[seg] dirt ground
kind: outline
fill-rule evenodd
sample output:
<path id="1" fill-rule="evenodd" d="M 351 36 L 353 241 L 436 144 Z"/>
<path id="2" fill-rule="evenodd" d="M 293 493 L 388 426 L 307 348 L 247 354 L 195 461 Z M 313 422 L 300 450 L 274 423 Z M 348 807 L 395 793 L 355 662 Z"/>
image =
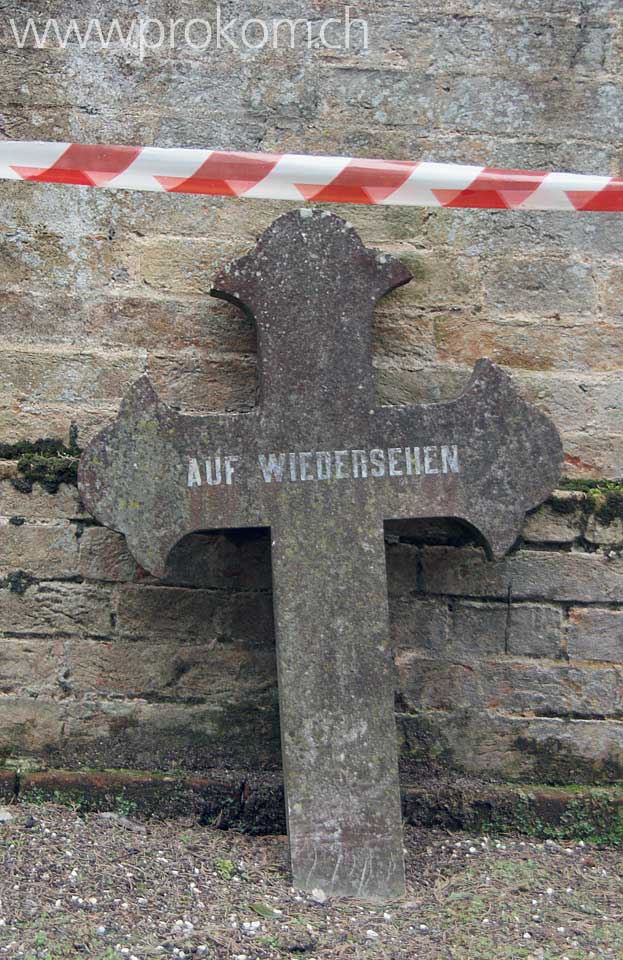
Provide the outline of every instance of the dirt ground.
<path id="1" fill-rule="evenodd" d="M 286 837 L 251 837 L 199 826 L 186 820 L 141 823 L 118 814 L 78 815 L 67 808 L 51 804 L 22 804 L 8 809 L 14 819 L 0 823 L 0 960 L 122 960 L 205 958 L 209 960 L 268 960 L 274 958 L 400 960 L 578 960 L 595 957 L 623 958 L 623 865 L 621 849 L 599 849 L 583 843 L 534 842 L 518 837 L 490 838 L 406 828 L 408 892 L 407 901 L 380 906 L 340 901 L 319 902 L 290 888 Z"/>

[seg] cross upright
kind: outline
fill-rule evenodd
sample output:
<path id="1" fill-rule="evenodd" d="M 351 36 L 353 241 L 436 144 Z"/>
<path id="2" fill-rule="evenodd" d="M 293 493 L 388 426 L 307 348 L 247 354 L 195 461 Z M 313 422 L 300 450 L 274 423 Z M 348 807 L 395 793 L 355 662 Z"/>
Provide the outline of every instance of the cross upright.
<path id="1" fill-rule="evenodd" d="M 226 267 L 215 280 L 213 295 L 234 302 L 255 319 L 258 333 L 259 393 L 257 406 L 247 414 L 194 417 L 180 414 L 160 402 L 147 378 L 137 381 L 124 402 L 117 420 L 90 443 L 80 463 L 79 484 L 86 507 L 104 524 L 124 533 L 137 562 L 157 576 L 164 574 L 171 548 L 188 532 L 243 527 L 270 527 L 284 779 L 293 881 L 299 889 L 386 901 L 404 894 L 404 870 L 394 708 L 394 675 L 390 650 L 383 524 L 387 519 L 459 517 L 479 530 L 491 555 L 500 556 L 514 543 L 526 512 L 546 498 L 560 476 L 561 442 L 551 421 L 519 397 L 506 374 L 486 360 L 479 361 L 462 396 L 445 404 L 391 407 L 377 405 L 372 357 L 372 315 L 378 299 L 412 278 L 395 258 L 366 248 L 351 226 L 331 213 L 306 209 L 281 216 L 262 236 L 253 252 Z"/>

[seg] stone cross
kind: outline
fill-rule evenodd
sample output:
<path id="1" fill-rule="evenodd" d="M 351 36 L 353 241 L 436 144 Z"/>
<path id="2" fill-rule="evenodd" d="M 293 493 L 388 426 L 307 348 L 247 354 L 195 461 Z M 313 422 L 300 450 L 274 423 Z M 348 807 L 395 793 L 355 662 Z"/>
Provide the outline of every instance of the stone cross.
<path id="1" fill-rule="evenodd" d="M 394 708 L 394 678 L 389 638 L 383 522 L 388 519 L 446 517 L 462 518 L 480 531 L 492 555 L 502 555 L 515 541 L 526 511 L 545 499 L 560 476 L 562 445 L 551 421 L 519 397 L 506 374 L 486 360 L 479 361 L 462 396 L 440 405 L 377 406 L 372 358 L 372 314 L 381 296 L 412 279 L 399 260 L 365 247 L 351 226 L 330 213 L 306 209 L 281 216 L 262 236 L 253 252 L 225 268 L 216 279 L 212 295 L 234 302 L 255 319 L 258 334 L 259 398 L 254 411 L 239 415 L 187 416 L 161 403 L 146 377 L 132 386 L 115 423 L 97 436 L 82 456 L 78 483 L 85 504 L 100 522 L 123 533 L 137 562 L 157 577 L 164 574 L 170 549 L 189 532 L 223 528 L 270 527 L 283 758 L 292 871 L 297 888 L 366 899 L 388 900 L 404 894 L 403 849 Z"/>

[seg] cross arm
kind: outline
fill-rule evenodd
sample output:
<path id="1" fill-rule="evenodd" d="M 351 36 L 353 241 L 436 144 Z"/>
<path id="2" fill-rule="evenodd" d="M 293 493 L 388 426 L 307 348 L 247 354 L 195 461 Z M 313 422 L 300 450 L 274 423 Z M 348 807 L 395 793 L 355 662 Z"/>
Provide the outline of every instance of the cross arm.
<path id="1" fill-rule="evenodd" d="M 236 472 L 246 449 L 253 442 L 255 414 L 195 417 L 178 414 L 159 399 L 149 379 L 143 376 L 133 385 L 123 401 L 116 421 L 99 433 L 83 453 L 80 462 L 78 480 L 81 496 L 86 507 L 102 524 L 124 534 L 131 552 L 139 564 L 156 576 L 164 576 L 168 554 L 173 546 L 187 534 L 199 530 L 263 525 L 264 519 L 256 504 L 238 493 Z"/>
<path id="2" fill-rule="evenodd" d="M 402 477 L 393 481 L 385 507 L 387 519 L 453 517 L 467 521 L 483 534 L 490 556 L 504 556 L 520 532 L 526 512 L 538 506 L 549 494 L 560 478 L 563 459 L 560 437 L 553 423 L 535 407 L 521 398 L 506 373 L 486 358 L 477 362 L 469 382 L 462 395 L 452 402 L 408 407 L 383 407 L 373 417 L 373 434 L 379 438 L 379 446 L 387 447 L 390 441 L 398 448 L 411 450 L 410 476 L 402 469 Z"/>

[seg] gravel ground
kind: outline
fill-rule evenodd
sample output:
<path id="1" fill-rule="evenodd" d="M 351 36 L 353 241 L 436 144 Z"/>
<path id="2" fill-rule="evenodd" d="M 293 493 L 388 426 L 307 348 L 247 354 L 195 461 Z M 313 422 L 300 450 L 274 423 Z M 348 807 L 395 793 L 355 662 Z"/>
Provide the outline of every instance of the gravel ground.
<path id="1" fill-rule="evenodd" d="M 0 959 L 41 960 L 127 960 L 203 958 L 210 960 L 268 960 L 274 958 L 397 960 L 576 960 L 595 957 L 623 958 L 623 868 L 620 850 L 595 848 L 581 843 L 530 842 L 519 837 L 489 838 L 406 828 L 408 895 L 406 901 L 379 906 L 341 901 L 318 902 L 289 886 L 286 837 L 251 837 L 204 827 L 183 820 L 141 823 L 116 814 L 79 815 L 61 805 L 23 805 L 7 808 L 14 818 L 5 822 L 0 810 Z"/>

